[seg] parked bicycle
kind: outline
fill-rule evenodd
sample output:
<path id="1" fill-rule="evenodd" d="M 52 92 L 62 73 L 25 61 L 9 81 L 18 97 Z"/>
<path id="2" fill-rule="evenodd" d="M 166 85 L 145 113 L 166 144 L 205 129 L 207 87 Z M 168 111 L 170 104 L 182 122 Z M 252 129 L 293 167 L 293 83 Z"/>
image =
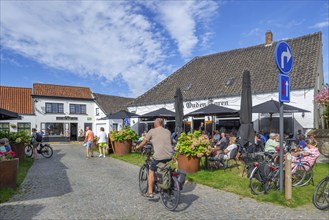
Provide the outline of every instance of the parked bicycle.
<path id="1" fill-rule="evenodd" d="M 185 180 L 185 174 L 176 171 L 175 169 L 171 168 L 169 164 L 159 163 L 157 166 L 157 170 L 154 174 L 154 181 L 153 192 L 160 195 L 161 202 L 168 210 L 172 211 L 176 209 L 179 203 L 180 199 L 180 191 L 182 190 Z M 152 148 L 148 145 L 145 149 L 145 153 L 147 157 L 144 164 L 141 167 L 139 173 L 139 186 L 140 192 L 143 196 L 148 190 L 148 175 L 151 162 Z M 163 174 L 167 172 L 169 175 L 169 180 L 170 184 L 166 187 L 163 181 L 169 181 Z"/>
<path id="2" fill-rule="evenodd" d="M 50 158 L 53 154 L 53 150 L 51 146 L 48 144 L 46 144 L 40 143 L 38 147 L 37 148 L 37 153 L 41 154 L 42 156 L 46 158 Z M 25 155 L 28 157 L 32 157 L 33 153 L 33 148 L 32 144 L 27 144 L 25 147 Z"/>
<path id="3" fill-rule="evenodd" d="M 329 175 L 327 176 L 319 182 L 314 193 L 313 198 L 313 203 L 317 209 L 318 208 L 320 210 L 324 210 L 329 209 Z"/>
<path id="4" fill-rule="evenodd" d="M 254 162 L 248 171 L 248 175 L 250 182 L 250 187 L 253 193 L 256 194 L 261 194 L 266 193 L 269 189 L 273 188 L 278 189 L 279 185 L 279 165 L 274 163 L 275 157 L 279 155 L 271 153 L 270 153 L 264 153 L 265 158 L 264 161 L 258 162 Z"/>

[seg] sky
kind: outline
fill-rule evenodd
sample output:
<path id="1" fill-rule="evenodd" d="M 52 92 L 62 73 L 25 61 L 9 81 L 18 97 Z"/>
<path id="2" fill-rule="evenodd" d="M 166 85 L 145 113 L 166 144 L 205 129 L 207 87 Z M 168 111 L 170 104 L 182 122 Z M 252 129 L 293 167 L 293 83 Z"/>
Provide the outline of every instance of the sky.
<path id="1" fill-rule="evenodd" d="M 229 50 L 257 45 L 265 43 L 265 32 L 271 30 L 275 41 L 293 38 L 322 31 L 324 80 L 329 83 L 328 66 L 329 0 L 323 0 L 249 1 L 245 0 L 235 1 L 199 1 L 195 0 L 177 1 L 31 1 L 17 1 L 0 0 L 0 85 L 32 88 L 33 83 L 42 83 L 90 87 L 92 92 L 120 96 L 137 97 L 157 84 L 195 57 Z"/>

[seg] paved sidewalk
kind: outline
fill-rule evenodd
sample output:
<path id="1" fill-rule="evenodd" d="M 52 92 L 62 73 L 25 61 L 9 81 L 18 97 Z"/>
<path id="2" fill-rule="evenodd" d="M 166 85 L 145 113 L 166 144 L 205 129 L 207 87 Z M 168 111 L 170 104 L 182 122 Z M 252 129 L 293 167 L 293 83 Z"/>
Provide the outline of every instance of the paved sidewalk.
<path id="1" fill-rule="evenodd" d="M 86 160 L 84 156 L 84 148 L 79 145 L 54 145 L 54 156 L 50 159 L 41 158 L 34 163 L 21 187 L 20 193 L 7 202 L 0 205 L 0 219 L 328 219 L 329 211 L 319 211 L 312 206 L 302 209 L 291 209 L 267 203 L 258 202 L 254 200 L 204 186 L 188 183 L 182 193 L 181 202 L 177 210 L 173 212 L 165 210 L 158 198 L 150 200 L 140 196 L 138 186 L 138 167 L 112 158 L 94 158 Z"/>

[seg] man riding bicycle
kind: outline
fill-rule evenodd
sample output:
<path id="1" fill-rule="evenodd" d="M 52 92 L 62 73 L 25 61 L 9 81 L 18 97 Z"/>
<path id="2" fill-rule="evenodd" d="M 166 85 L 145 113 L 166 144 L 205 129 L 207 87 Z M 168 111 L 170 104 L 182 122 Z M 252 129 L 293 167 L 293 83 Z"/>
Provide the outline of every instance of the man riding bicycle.
<path id="1" fill-rule="evenodd" d="M 145 135 L 147 136 L 143 140 L 136 148 L 137 149 L 141 148 L 146 145 L 149 140 L 152 144 L 154 149 L 154 152 L 153 157 L 148 176 L 148 192 L 144 195 L 147 197 L 153 198 L 154 171 L 155 172 L 157 168 L 157 164 L 161 162 L 165 163 L 169 162 L 172 158 L 173 152 L 173 148 L 171 142 L 171 134 L 169 130 L 164 128 L 163 125 L 163 119 L 157 118 L 154 122 L 154 127 L 156 127 L 152 129 Z"/>

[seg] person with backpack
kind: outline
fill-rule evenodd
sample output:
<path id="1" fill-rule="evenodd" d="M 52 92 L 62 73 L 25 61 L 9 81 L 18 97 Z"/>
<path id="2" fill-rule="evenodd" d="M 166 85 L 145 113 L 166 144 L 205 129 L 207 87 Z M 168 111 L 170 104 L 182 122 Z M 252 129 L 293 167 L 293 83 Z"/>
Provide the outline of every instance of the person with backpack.
<path id="1" fill-rule="evenodd" d="M 37 152 L 37 148 L 42 141 L 42 136 L 39 132 L 38 134 L 37 131 L 35 128 L 32 128 L 32 135 L 30 143 L 32 144 L 33 148 L 33 153 L 32 158 L 37 159 L 38 159 L 37 154 L 38 156 Z"/>

